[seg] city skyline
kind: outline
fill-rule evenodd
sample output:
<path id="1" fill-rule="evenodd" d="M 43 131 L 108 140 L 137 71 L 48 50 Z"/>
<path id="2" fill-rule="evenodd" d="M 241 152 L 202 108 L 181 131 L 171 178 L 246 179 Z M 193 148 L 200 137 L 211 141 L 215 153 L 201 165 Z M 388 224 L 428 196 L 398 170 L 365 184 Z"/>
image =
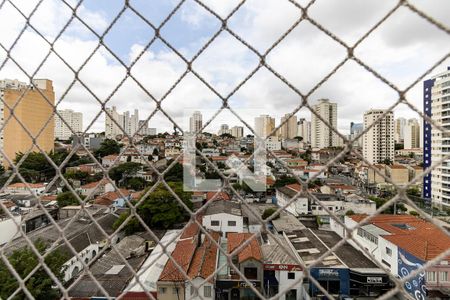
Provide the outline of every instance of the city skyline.
<path id="1" fill-rule="evenodd" d="M 431 66 L 447 47 L 448 39 L 424 21 L 402 8 L 356 49 L 355 53 L 383 76 L 404 88 Z M 302 92 L 307 92 L 345 56 L 346 50 L 324 35 L 317 34 L 317 30 L 307 23 L 301 23 L 267 58 L 268 63 Z M 372 107 L 386 109 L 398 99 L 396 93 L 374 76 L 350 60 L 309 98 L 311 106 L 317 99 L 326 98 L 338 103 L 341 112 L 338 122 L 338 129 L 347 135 L 349 122 L 361 123 L 363 112 Z M 250 51 L 226 34 L 221 34 L 193 65 L 203 77 L 207 77 L 214 88 L 224 95 L 236 86 L 246 75 L 249 69 L 259 61 Z M 263 1 L 253 4 L 254 9 L 250 9 L 245 5 L 233 19 L 234 28 L 249 28 L 239 32 L 258 49 L 265 49 L 279 37 L 291 24 L 296 17 L 296 12 L 290 3 L 279 4 L 274 1 Z M 368 28 L 378 20 L 390 6 L 390 1 L 367 1 L 362 5 L 356 1 L 348 1 L 343 4 L 333 0 L 328 6 L 314 5 L 311 11 L 312 16 L 326 23 L 332 31 L 351 44 L 366 32 Z M 229 104 L 235 108 L 262 108 L 270 112 L 277 120 L 287 113 L 291 113 L 300 101 L 299 96 L 266 70 L 261 69 L 231 97 Z M 146 51 L 133 68 L 132 73 L 154 97 L 160 98 L 184 71 L 185 66 L 181 59 L 159 42 Z M 186 56 L 192 56 L 201 46 L 200 42 L 208 38 L 220 24 L 194 3 L 187 3 L 162 32 L 177 49 L 181 49 Z M 221 105 L 220 99 L 194 76 L 189 73 L 162 103 L 162 107 L 180 125 L 182 108 L 199 108 L 218 109 Z M 98 51 L 80 73 L 80 80 L 89 81 L 88 87 L 102 101 L 106 100 L 125 74 L 120 65 L 107 51 Z M 130 18 L 116 25 L 104 42 L 126 62 L 132 61 L 139 53 L 150 39 L 147 25 L 136 22 L 135 18 Z M 63 58 L 78 68 L 96 44 L 87 30 L 80 25 L 72 25 L 55 44 L 55 50 L 63 54 Z M 129 78 L 108 101 L 107 106 L 116 106 L 122 111 L 138 109 L 143 120 L 156 108 L 153 100 Z M 102 107 L 80 83 L 76 83 L 67 93 L 57 109 L 79 108 L 85 116 L 85 127 L 90 124 Z M 48 46 L 29 28 L 14 49 L 15 56 L 21 55 L 20 62 L 30 74 L 45 55 Z M 73 79 L 73 73 L 58 59 L 50 57 L 35 76 L 53 79 L 57 102 L 63 94 Z M 111 4 L 107 7 L 91 2 L 81 5 L 81 16 L 98 31 L 104 30 L 118 8 L 117 4 Z M 45 18 L 53 30 L 42 28 L 44 36 L 51 38 L 71 14 L 59 2 L 48 1 L 42 5 L 45 16 L 41 13 L 36 15 L 36 22 Z M 13 8 L 7 5 L 3 11 L 7 12 L 1 22 L 5 31 L 5 46 L 9 45 L 17 34 L 21 20 Z M 444 12 L 450 10 L 450 4 L 433 5 L 433 0 L 419 4 L 421 8 L 443 22 L 448 22 Z M 16 78 L 28 82 L 26 77 L 13 63 L 8 63 L 0 71 L 0 78 Z M 149 122 L 159 124 L 163 131 L 172 130 L 173 124 L 159 111 Z M 406 95 L 416 107 L 421 107 L 421 81 Z M 161 21 L 160 14 L 168 11 L 175 5 L 170 2 L 158 5 L 150 16 L 156 22 Z M 394 112 L 396 116 L 408 118 L 417 117 L 410 109 L 401 104 Z M 231 3 L 208 3 L 211 7 L 225 14 L 233 8 Z M 275 7 L 284 17 L 275 24 L 265 12 Z M 104 113 L 94 124 L 91 131 L 102 132 Z M 403 35 L 404 28 L 395 24 L 407 24 L 409 29 L 414 28 L 415 35 Z M 447 59 L 431 73 L 438 74 L 449 64 Z M 188 34 L 182 37 L 176 34 L 178 29 L 192 27 Z M 259 33 L 261 25 L 273 29 L 262 37 Z M 300 118 L 307 117 L 310 113 L 303 109 L 296 117 Z M 125 28 L 133 30 L 135 34 L 120 35 Z M 308 62 L 316 59 L 323 63 L 318 67 Z M 23 56 L 32 44 L 35 51 Z M 31 9 L 32 4 L 23 3 L 24 10 Z M 350 12 L 356 19 L 341 17 Z M 375 54 L 372 45 L 379 45 Z M 303 47 L 305 39 L 311 46 Z M 310 57 L 315 59 L 306 60 L 301 57 Z M 382 53 L 383 60 L 376 59 Z M 310 76 L 302 76 L 306 70 Z M 105 76 L 96 76 L 100 72 Z"/>

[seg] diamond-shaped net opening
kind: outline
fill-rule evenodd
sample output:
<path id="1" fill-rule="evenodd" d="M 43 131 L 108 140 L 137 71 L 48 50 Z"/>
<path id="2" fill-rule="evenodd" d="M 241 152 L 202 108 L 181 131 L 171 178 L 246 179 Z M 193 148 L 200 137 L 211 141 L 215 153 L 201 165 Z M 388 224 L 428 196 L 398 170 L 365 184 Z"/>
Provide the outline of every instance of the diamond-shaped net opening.
<path id="1" fill-rule="evenodd" d="M 6 30 L 0 37 L 1 158 L 0 231 L 0 299 L 108 298 L 125 299 L 340 299 L 365 297 L 371 299 L 441 299 L 449 296 L 450 218 L 450 132 L 450 90 L 449 71 L 442 73 L 449 57 L 447 4 L 431 5 L 410 0 L 360 3 L 335 1 L 158 1 L 81 1 L 51 0 L 28 1 L 3 0 L 0 4 L 0 26 Z M 340 120 L 351 124 L 349 133 L 343 132 Z"/>

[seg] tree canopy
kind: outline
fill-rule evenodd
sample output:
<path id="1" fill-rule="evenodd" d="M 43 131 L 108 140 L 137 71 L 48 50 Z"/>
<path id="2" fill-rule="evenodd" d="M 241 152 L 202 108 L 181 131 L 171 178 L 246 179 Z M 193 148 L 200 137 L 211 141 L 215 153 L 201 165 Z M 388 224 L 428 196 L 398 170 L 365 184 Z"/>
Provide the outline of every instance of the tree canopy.
<path id="1" fill-rule="evenodd" d="M 35 299 L 59 299 L 61 296 L 59 290 L 52 288 L 56 285 L 42 266 L 25 282 L 27 288 Z M 13 252 L 8 258 L 9 262 L 21 278 L 25 278 L 38 264 L 38 258 L 30 247 L 24 247 Z M 19 286 L 16 278 L 12 275 L 3 261 L 0 261 L 0 298 L 7 299 Z M 69 258 L 66 254 L 57 249 L 45 257 L 45 263 L 55 275 L 60 282 L 64 283 L 64 274 L 63 265 Z M 35 245 L 39 253 L 43 254 L 46 248 L 45 242 L 37 241 Z M 13 299 L 25 299 L 27 298 L 22 290 Z"/>
<path id="2" fill-rule="evenodd" d="M 165 186 L 161 185 L 154 189 L 142 203 L 138 206 L 137 211 L 139 215 L 148 226 L 152 228 L 162 229 L 173 228 L 173 226 L 186 220 L 190 217 L 181 205 Z M 177 182 L 168 182 L 169 186 L 188 208 L 192 209 L 193 206 L 191 201 L 192 193 L 188 192 L 184 192 L 182 184 Z M 138 230 L 142 227 L 135 218 L 132 218 L 128 224 L 123 228 L 128 235 Z M 115 226 L 117 229 L 127 216 L 123 216 L 116 222 Z"/>
<path id="3" fill-rule="evenodd" d="M 95 152 L 95 156 L 101 158 L 107 156 L 107 155 L 118 154 L 120 153 L 121 145 L 116 141 L 112 139 L 106 139 L 101 142 L 99 149 L 98 148 Z"/>
<path id="4" fill-rule="evenodd" d="M 58 195 L 56 199 L 59 207 L 63 207 L 71 205 L 80 205 L 80 204 L 76 197 L 72 192 L 68 191 L 58 194 Z M 81 199 L 83 199 L 83 196 L 80 196 Z"/>

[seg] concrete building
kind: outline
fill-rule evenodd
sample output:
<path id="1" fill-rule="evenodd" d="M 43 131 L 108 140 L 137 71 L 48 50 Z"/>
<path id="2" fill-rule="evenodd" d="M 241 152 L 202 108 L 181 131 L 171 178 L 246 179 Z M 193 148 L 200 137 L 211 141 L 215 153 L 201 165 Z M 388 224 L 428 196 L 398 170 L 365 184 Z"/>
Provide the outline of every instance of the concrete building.
<path id="1" fill-rule="evenodd" d="M 280 207 L 285 207 L 293 198 L 302 189 L 300 184 L 291 184 L 286 186 L 282 187 L 276 189 L 276 204 Z M 285 210 L 295 216 L 304 215 L 308 214 L 308 198 L 304 195 L 300 194 L 292 203 L 285 208 Z"/>
<path id="2" fill-rule="evenodd" d="M 255 124 L 254 128 L 256 135 L 260 137 L 261 138 L 265 138 L 269 136 L 275 128 L 275 119 L 271 117 L 268 115 L 259 115 L 261 116 L 255 118 Z"/>
<path id="3" fill-rule="evenodd" d="M 364 134 L 363 143 L 363 157 L 368 160 L 369 163 L 374 164 L 382 162 L 387 159 L 391 160 L 393 163 L 394 157 L 394 125 L 393 112 L 389 112 L 379 120 L 379 119 L 385 112 L 385 110 L 377 109 L 372 109 L 364 113 L 364 128 L 367 128 L 373 124 L 373 126 Z"/>
<path id="4" fill-rule="evenodd" d="M 244 232 L 244 219 L 242 214 L 241 205 L 237 202 L 221 200 L 213 200 L 208 206 L 204 213 L 202 220 L 202 224 L 206 229 L 213 230 L 219 232 L 225 233 L 232 232 Z"/>
<path id="5" fill-rule="evenodd" d="M 138 124 L 138 128 L 140 128 L 139 133 L 139 134 L 144 135 L 148 135 L 153 136 L 157 134 L 156 129 L 157 128 L 149 128 L 147 120 L 139 120 Z M 142 129 L 141 127 L 142 125 Z"/>
<path id="6" fill-rule="evenodd" d="M 450 100 L 450 66 L 446 71 L 425 81 L 423 89 L 424 97 L 424 114 L 433 119 L 435 123 L 447 129 L 450 128 L 450 103 L 447 101 Z M 423 197 L 430 199 L 436 204 L 450 207 L 450 174 L 450 160 L 446 160 L 424 177 L 423 186 Z M 450 135 L 432 127 L 429 123 L 424 120 L 424 130 L 423 138 L 424 142 L 423 161 L 424 170 L 450 153 L 450 146 L 447 145 L 450 141 Z"/>
<path id="7" fill-rule="evenodd" d="M 139 113 L 137 109 L 135 109 L 134 114 L 130 114 L 129 110 L 121 114 L 118 112 L 115 106 L 111 108 L 106 108 L 106 112 L 110 115 L 106 114 L 105 121 L 105 136 L 108 138 L 115 138 L 119 135 L 123 135 L 126 134 L 130 136 L 134 135 L 138 129 L 139 123 Z"/>
<path id="8" fill-rule="evenodd" d="M 335 147 L 339 145 L 338 136 L 330 127 L 337 129 L 337 103 L 333 103 L 326 99 L 321 99 L 317 104 L 313 106 L 314 112 L 327 122 L 327 124 L 321 121 L 315 114 L 311 113 L 311 146 L 314 148 L 320 148 Z"/>
<path id="9" fill-rule="evenodd" d="M 55 138 L 62 140 L 69 140 L 73 134 L 81 133 L 83 130 L 83 114 L 80 112 L 76 112 L 70 109 L 64 110 L 58 110 L 59 116 L 55 114 Z"/>
<path id="10" fill-rule="evenodd" d="M 265 142 L 267 151 L 268 150 L 275 151 L 277 151 L 281 150 L 281 142 L 278 137 L 274 136 L 271 136 L 270 138 L 269 136 Z"/>
<path id="11" fill-rule="evenodd" d="M 52 116 L 55 102 L 55 97 L 51 80 L 44 79 L 35 79 L 33 82 L 34 86 L 15 80 L 0 80 L 0 100 L 1 117 L 0 126 L 4 126 L 0 136 L 0 146 L 3 150 L 4 154 L 11 160 L 15 159 L 16 154 L 20 152 L 25 153 L 29 151 L 39 151 L 37 146 L 33 143 L 31 138 L 25 129 L 19 124 L 19 120 L 32 136 L 36 136 L 40 133 L 35 143 L 44 151 L 49 152 L 54 149 L 54 136 L 55 130 L 54 117 Z M 8 165 L 6 159 L 0 154 L 0 158 L 4 165 Z M 9 108 L 14 107 L 14 113 L 15 117 L 11 117 Z M 45 128 L 40 132 L 43 127 Z"/>
<path id="12" fill-rule="evenodd" d="M 364 129 L 364 124 L 362 123 L 357 123 L 351 122 L 350 125 L 350 139 L 355 139 Z M 362 147 L 363 141 L 363 136 L 353 143 L 354 146 Z"/>
<path id="13" fill-rule="evenodd" d="M 405 128 L 407 124 L 407 120 L 404 118 L 396 118 L 394 124 L 394 139 L 396 143 L 403 143 L 404 141 Z"/>
<path id="14" fill-rule="evenodd" d="M 311 122 L 303 118 L 300 118 L 297 124 L 298 126 L 297 136 L 301 136 L 303 138 L 303 142 L 308 144 L 311 143 Z"/>
<path id="15" fill-rule="evenodd" d="M 279 136 L 283 139 L 291 139 L 297 136 L 298 127 L 297 122 L 297 118 L 294 114 L 290 117 L 289 118 L 289 114 L 287 114 L 281 118 L 281 125 L 284 121 L 285 122 L 279 129 Z"/>
<path id="16" fill-rule="evenodd" d="M 408 120 L 406 125 L 404 129 L 404 149 L 409 149 L 420 148 L 420 131 L 421 131 L 419 122 L 417 119 L 413 118 Z"/>
<path id="17" fill-rule="evenodd" d="M 352 238 L 359 243 L 357 244 L 350 240 L 350 244 L 357 249 L 361 249 L 358 244 L 367 250 L 374 256 L 377 261 L 390 270 L 391 274 L 401 278 L 405 277 L 418 268 L 447 250 L 450 246 L 450 238 L 435 225 L 417 217 L 408 215 L 379 215 L 373 217 L 368 223 L 352 233 Z M 443 299 L 441 298 L 433 298 L 433 295 L 448 295 L 450 284 L 448 275 L 450 271 L 449 258 L 445 257 L 440 261 L 434 264 L 418 274 L 405 283 L 405 290 L 416 299 Z M 368 215 L 353 215 L 345 217 L 344 222 L 347 228 L 353 228 Z M 332 219 L 331 228 L 341 236 L 345 235 L 343 228 Z"/>
<path id="18" fill-rule="evenodd" d="M 243 137 L 244 128 L 241 126 L 233 126 L 231 129 L 231 135 L 236 138 L 238 138 L 238 139 Z"/>
<path id="19" fill-rule="evenodd" d="M 231 134 L 231 131 L 228 125 L 226 124 L 222 124 L 220 127 L 219 132 L 218 130 L 218 134 L 219 136 L 223 134 Z"/>
<path id="20" fill-rule="evenodd" d="M 203 125 L 202 120 L 202 115 L 200 111 L 195 111 L 191 117 L 190 116 L 189 128 L 189 132 L 192 133 L 201 133 Z"/>

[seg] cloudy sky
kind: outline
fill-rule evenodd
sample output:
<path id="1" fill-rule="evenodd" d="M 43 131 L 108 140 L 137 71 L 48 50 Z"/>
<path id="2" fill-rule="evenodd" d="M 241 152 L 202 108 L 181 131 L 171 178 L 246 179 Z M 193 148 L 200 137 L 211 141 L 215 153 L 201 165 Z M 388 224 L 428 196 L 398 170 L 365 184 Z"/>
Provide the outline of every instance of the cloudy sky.
<path id="1" fill-rule="evenodd" d="M 87 0 L 77 7 L 77 15 L 82 21 L 75 18 L 66 26 L 72 15 L 71 4 L 74 8 L 78 1 L 45 0 L 30 19 L 31 24 L 42 36 L 29 27 L 11 50 L 10 55 L 21 67 L 23 71 L 10 59 L 0 70 L 0 77 L 29 81 L 24 71 L 36 78 L 48 78 L 53 80 L 59 109 L 70 108 L 84 113 L 84 127 L 90 131 L 104 131 L 104 115 L 100 114 L 101 106 L 92 93 L 101 101 L 108 100 L 107 106 L 115 105 L 119 111 L 139 109 L 141 119 L 147 118 L 155 108 L 155 103 L 147 93 L 160 100 L 174 84 L 179 82 L 162 103 L 162 108 L 183 127 L 185 112 L 203 108 L 207 119 L 221 106 L 221 99 L 191 72 L 178 81 L 186 70 L 186 63 L 159 39 L 148 47 L 156 32 L 128 7 L 103 38 L 104 43 L 114 55 L 98 43 L 98 37 L 84 25 L 88 25 L 100 36 L 123 9 L 123 0 Z M 406 8 L 401 7 L 355 49 L 355 55 L 388 80 L 401 88 L 407 87 L 419 76 L 449 52 L 450 40 L 447 34 Z M 347 56 L 347 50 L 307 21 L 303 21 L 267 54 L 266 62 L 279 74 L 304 94 L 308 92 Z M 350 121 L 361 122 L 363 112 L 371 108 L 387 108 L 397 100 L 397 93 L 354 61 L 348 61 L 309 97 L 312 104 L 319 98 L 327 98 L 338 103 L 338 129 L 344 133 L 348 133 Z M 301 11 L 287 0 L 247 0 L 228 22 L 230 29 L 261 53 L 265 53 L 301 16 Z M 259 65 L 259 57 L 227 32 L 222 32 L 217 37 L 192 64 L 192 68 L 224 98 Z M 310 17 L 348 44 L 353 45 L 399 1 L 386 0 L 318 0 L 309 10 Z M 262 67 L 230 97 L 229 104 L 252 126 L 255 115 L 262 113 L 272 114 L 279 121 L 281 116 L 294 110 L 300 102 L 299 96 L 266 68 Z M 221 27 L 221 22 L 193 0 L 186 0 L 159 32 L 165 40 L 189 61 Z M 0 63 L 6 59 L 4 48 L 9 49 L 25 24 L 25 18 L 7 1 L 0 10 Z M 157 27 L 180 2 L 173 0 L 130 0 L 131 6 Z M 450 26 L 450 0 L 410 0 L 411 3 L 446 26 Z M 240 1 L 201 0 L 221 17 L 229 14 Z M 156 127 L 160 131 L 171 129 L 174 125 L 159 111 L 150 119 L 150 127 Z M 238 126 L 239 120 L 225 112 L 220 114 L 207 130 L 215 131 L 223 122 Z M 11 0 L 27 17 L 36 5 L 38 0 Z M 421 109 L 421 82 L 407 94 L 411 103 Z M 395 111 L 396 117 L 419 117 L 406 106 L 398 106 Z M 133 65 L 131 73 L 139 84 L 131 78 L 124 80 L 127 71 L 122 64 Z M 450 63 L 449 59 L 433 70 L 432 74 L 441 73 Z M 54 44 L 54 50 L 38 70 L 51 48 L 44 38 Z M 296 115 L 310 119 L 310 111 L 303 109 Z M 75 77 L 73 70 L 80 70 L 78 77 L 84 84 L 77 82 L 71 85 Z M 303 6 L 307 1 L 296 0 Z"/>

